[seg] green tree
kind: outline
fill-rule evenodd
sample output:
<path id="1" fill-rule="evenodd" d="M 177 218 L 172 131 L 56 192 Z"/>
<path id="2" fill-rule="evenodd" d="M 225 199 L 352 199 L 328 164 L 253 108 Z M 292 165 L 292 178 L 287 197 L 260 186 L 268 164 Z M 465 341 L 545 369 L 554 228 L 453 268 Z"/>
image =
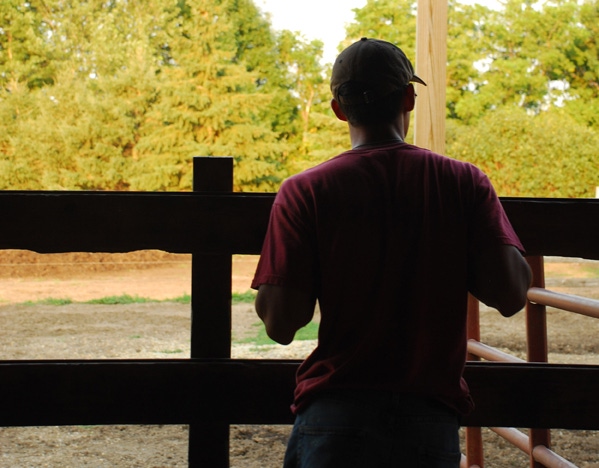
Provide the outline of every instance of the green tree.
<path id="1" fill-rule="evenodd" d="M 451 0 L 449 6 L 447 51 L 448 57 L 446 98 L 447 106 L 447 117 L 467 122 L 477 118 L 493 105 L 486 93 L 481 93 L 481 89 L 487 84 L 484 74 L 480 71 L 489 64 L 492 51 L 490 40 L 489 25 L 498 21 L 495 17 L 498 13 L 479 4 L 467 5 Z"/>
<path id="2" fill-rule="evenodd" d="M 314 139 L 310 137 L 316 132 L 320 118 L 317 114 L 321 109 L 320 104 L 324 101 L 329 101 L 330 93 L 324 67 L 321 63 L 323 43 L 319 41 L 307 41 L 297 33 L 282 31 L 278 38 L 279 57 L 283 65 L 287 70 L 287 77 L 297 112 L 298 118 L 296 126 L 294 130 L 296 146 L 288 161 L 288 169 L 292 174 L 321 161 L 314 158 L 314 152 L 318 149 L 314 148 Z"/>
<path id="3" fill-rule="evenodd" d="M 50 34 L 50 27 L 33 2 L 24 2 L 16 0 L 4 0 L 0 5 L 0 98 L 4 98 L 7 93 L 18 93 L 53 83 L 53 77 L 55 70 L 51 48 L 46 40 Z"/>
<path id="4" fill-rule="evenodd" d="M 574 99 L 566 100 L 566 108 L 571 115 L 579 121 L 599 129 L 599 49 L 598 45 L 599 29 L 599 2 L 587 0 L 580 5 L 579 13 L 576 17 L 576 23 L 579 29 L 577 37 L 569 39 L 568 57 L 574 66 L 569 68 L 568 79 L 570 87 L 568 92 Z"/>
<path id="5" fill-rule="evenodd" d="M 232 22 L 227 9 L 228 3 L 189 0 L 185 4 L 167 30 L 171 59 L 161 72 L 157 98 L 140 131 L 140 140 L 137 145 L 139 161 L 131 178 L 132 187 L 138 189 L 188 189 L 191 185 L 191 155 L 221 156 L 234 155 L 236 164 L 236 190 L 272 189 L 277 186 L 284 174 L 280 156 L 287 146 L 270 123 L 261 117 L 269 106 L 274 93 L 271 86 L 265 86 L 261 68 L 244 62 L 245 49 L 241 48 L 232 31 L 242 30 L 239 16 Z M 249 49 L 250 38 L 246 38 L 245 48 Z M 253 16 L 243 20 L 253 21 Z"/>
<path id="6" fill-rule="evenodd" d="M 355 19 L 346 27 L 346 38 L 340 45 L 341 50 L 362 37 L 367 37 L 383 39 L 398 45 L 411 59 L 415 59 L 416 23 L 416 2 L 411 0 L 368 0 L 365 7 L 354 9 Z"/>
<path id="7" fill-rule="evenodd" d="M 597 170 L 597 149 L 599 145 L 599 134 L 585 125 L 578 122 L 561 109 L 553 109 L 534 116 L 523 109 L 515 107 L 489 112 L 474 125 L 451 127 L 452 138 L 447 148 L 447 155 L 474 163 L 488 174 L 500 196 L 545 197 L 593 197 L 595 188 L 599 183 L 599 174 Z M 568 134 L 567 138 L 555 137 Z"/>
<path id="8" fill-rule="evenodd" d="M 47 2 L 36 12 L 44 19 L 40 22 L 49 26 L 45 29 L 37 28 L 37 33 L 42 35 L 47 47 L 53 51 L 53 66 L 56 71 L 51 84 L 31 90 L 26 98 L 22 95 L 20 102 L 31 102 L 28 115 L 19 118 L 8 130 L 13 142 L 13 160 L 7 159 L 8 166 L 15 163 L 16 158 L 30 168 L 30 184 L 18 188 L 75 189 L 126 189 L 129 185 L 127 181 L 128 163 L 136 140 L 135 131 L 146 102 L 152 99 L 152 87 L 148 82 L 157 68 L 154 54 L 147 51 L 147 41 L 140 23 L 152 24 L 155 18 L 143 13 L 135 2 Z M 11 92 L 11 97 L 1 104 L 20 99 Z"/>
<path id="9" fill-rule="evenodd" d="M 551 107 L 567 105 L 577 110 L 582 102 L 591 103 L 596 96 L 597 51 L 592 35 L 598 21 L 596 1 L 580 4 L 574 0 L 564 0 L 542 4 L 519 0 L 508 0 L 501 11 L 493 11 L 483 7 L 454 4 L 450 12 L 450 23 L 448 45 L 448 75 L 449 79 L 448 96 L 448 116 L 467 122 L 474 122 L 488 111 L 505 105 L 522 107 L 533 113 L 539 113 Z M 582 120 L 592 124 L 591 111 Z"/>
<path id="10" fill-rule="evenodd" d="M 191 188 L 191 158 L 195 155 L 234 155 L 236 159 L 236 189 L 274 189 L 285 175 L 286 156 L 294 146 L 289 142 L 297 114 L 284 64 L 277 58 L 275 38 L 266 22 L 251 1 L 181 0 L 175 3 L 166 0 L 94 1 L 73 2 L 61 0 L 46 0 L 41 8 L 4 5 L 3 15 L 12 14 L 16 19 L 0 32 L 3 93 L 0 97 L 2 174 L 11 188 L 182 190 Z M 16 56 L 15 37 L 22 37 L 18 50 L 29 50 L 35 45 L 46 54 L 47 61 L 18 59 L 12 66 L 7 51 Z M 52 79 L 33 80 L 42 70 Z"/>
<path id="11" fill-rule="evenodd" d="M 190 190 L 192 155 L 235 156 L 236 190 L 275 190 L 285 177 L 336 155 L 349 146 L 345 124 L 337 120 L 330 110 L 329 70 L 321 66 L 322 42 L 305 40 L 298 32 L 275 32 L 251 0 L 55 0 L 3 1 L 0 8 L 0 188 L 118 190 Z M 599 19 L 597 0 L 557 0 L 540 6 L 529 1 L 507 0 L 502 10 L 494 11 L 478 5 L 463 5 L 451 0 L 449 21 L 447 105 L 449 148 L 457 157 L 470 157 L 491 173 L 504 194 L 579 196 L 592 181 L 596 129 L 599 119 L 597 38 Z M 349 26 L 343 46 L 363 36 L 384 38 L 399 45 L 414 58 L 416 11 L 414 1 L 369 0 Z M 577 153 L 545 140 L 548 135 L 576 135 Z M 519 156 L 520 168 L 508 154 L 488 143 L 506 138 L 510 153 Z M 543 160 L 551 175 L 535 172 Z M 581 186 L 567 182 L 565 176 L 579 177 Z"/>

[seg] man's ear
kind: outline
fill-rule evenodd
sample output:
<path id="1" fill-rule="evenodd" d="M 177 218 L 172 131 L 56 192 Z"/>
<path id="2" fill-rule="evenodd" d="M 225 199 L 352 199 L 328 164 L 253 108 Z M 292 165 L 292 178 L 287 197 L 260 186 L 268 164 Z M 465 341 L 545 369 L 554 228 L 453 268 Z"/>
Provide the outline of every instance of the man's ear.
<path id="1" fill-rule="evenodd" d="M 347 118 L 341 109 L 338 102 L 334 99 L 332 99 L 331 102 L 331 107 L 333 111 L 339 120 L 347 122 Z"/>
<path id="2" fill-rule="evenodd" d="M 413 111 L 415 106 L 415 101 L 416 95 L 414 87 L 415 86 L 411 83 L 407 86 L 406 91 L 404 96 L 403 109 L 404 111 L 409 112 Z"/>

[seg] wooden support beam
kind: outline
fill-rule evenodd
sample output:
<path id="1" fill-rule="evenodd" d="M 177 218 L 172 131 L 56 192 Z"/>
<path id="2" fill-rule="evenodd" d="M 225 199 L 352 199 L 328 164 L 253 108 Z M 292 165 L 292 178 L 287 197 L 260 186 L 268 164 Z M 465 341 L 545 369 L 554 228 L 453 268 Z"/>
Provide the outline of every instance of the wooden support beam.
<path id="1" fill-rule="evenodd" d="M 446 79 L 448 12 L 448 4 L 446 0 L 418 0 L 417 17 L 416 59 L 415 63 L 416 73 L 427 83 L 427 87 L 415 85 L 417 95 L 414 127 L 415 144 L 439 153 L 443 154 L 445 150 Z"/>

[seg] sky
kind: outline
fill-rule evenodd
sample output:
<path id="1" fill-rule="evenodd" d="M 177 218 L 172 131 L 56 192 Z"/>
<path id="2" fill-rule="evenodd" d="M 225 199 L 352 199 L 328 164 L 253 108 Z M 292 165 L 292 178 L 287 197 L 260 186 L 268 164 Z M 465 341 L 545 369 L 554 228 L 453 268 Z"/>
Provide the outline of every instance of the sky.
<path id="1" fill-rule="evenodd" d="M 255 0 L 255 4 L 263 11 L 271 14 L 271 22 L 274 29 L 280 30 L 284 29 L 301 32 L 308 40 L 317 39 L 322 40 L 324 44 L 323 62 L 332 63 L 337 55 L 337 46 L 345 37 L 345 25 L 353 20 L 354 16 L 352 9 L 366 6 L 367 0 Z M 495 0 L 461 0 L 465 3 L 481 3 L 489 5 Z"/>
<path id="2" fill-rule="evenodd" d="M 322 40 L 324 44 L 324 62 L 332 63 L 337 54 L 337 46 L 345 37 L 345 25 L 353 20 L 354 15 L 352 9 L 361 8 L 366 4 L 368 0 L 255 0 L 255 4 L 264 11 L 271 14 L 271 22 L 274 29 L 280 30 L 284 29 L 301 32 L 308 40 L 317 39 Z"/>

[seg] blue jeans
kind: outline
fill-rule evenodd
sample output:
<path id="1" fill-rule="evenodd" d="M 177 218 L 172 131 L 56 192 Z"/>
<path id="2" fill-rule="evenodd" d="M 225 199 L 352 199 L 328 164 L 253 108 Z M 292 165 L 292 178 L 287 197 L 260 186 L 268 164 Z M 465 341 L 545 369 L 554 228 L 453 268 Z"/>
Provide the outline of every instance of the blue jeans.
<path id="1" fill-rule="evenodd" d="M 459 417 L 448 408 L 439 403 L 420 398 L 383 392 L 361 391 L 340 391 L 320 396 L 312 402 L 297 416 L 285 455 L 284 468 L 368 468 L 391 467 L 414 468 L 458 468 L 461 456 L 459 445 Z"/>

